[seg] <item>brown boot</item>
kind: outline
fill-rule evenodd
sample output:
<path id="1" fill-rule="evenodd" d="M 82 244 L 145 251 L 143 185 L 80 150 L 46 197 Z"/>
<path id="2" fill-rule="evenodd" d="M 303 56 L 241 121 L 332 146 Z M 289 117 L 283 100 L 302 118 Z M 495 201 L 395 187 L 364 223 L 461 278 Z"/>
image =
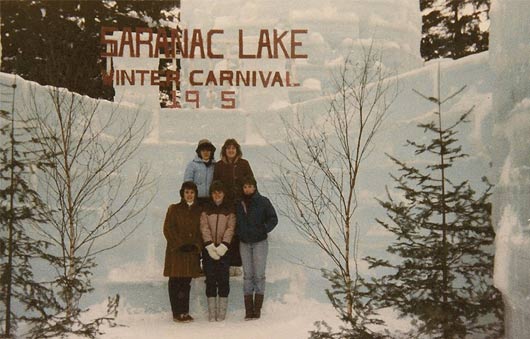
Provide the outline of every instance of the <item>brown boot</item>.
<path id="1" fill-rule="evenodd" d="M 263 304 L 264 296 L 263 294 L 255 294 L 254 303 L 254 317 L 255 319 L 259 319 L 261 315 L 261 309 Z"/>
<path id="2" fill-rule="evenodd" d="M 245 320 L 252 320 L 254 317 L 254 304 L 253 295 L 244 295 L 245 313 Z"/>

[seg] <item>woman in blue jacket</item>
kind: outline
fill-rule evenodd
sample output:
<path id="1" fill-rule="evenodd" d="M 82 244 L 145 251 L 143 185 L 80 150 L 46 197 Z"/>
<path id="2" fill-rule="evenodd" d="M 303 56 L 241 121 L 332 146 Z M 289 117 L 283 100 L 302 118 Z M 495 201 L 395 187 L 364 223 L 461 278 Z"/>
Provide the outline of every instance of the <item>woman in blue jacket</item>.
<path id="1" fill-rule="evenodd" d="M 192 181 L 197 185 L 198 191 L 198 196 L 197 198 L 199 205 L 205 205 L 209 200 L 209 189 L 213 179 L 215 163 L 214 154 L 216 149 L 212 143 L 207 139 L 200 140 L 196 149 L 196 155 L 192 161 L 186 167 L 183 181 Z"/>
<path id="2" fill-rule="evenodd" d="M 255 180 L 252 176 L 248 176 L 242 179 L 242 196 L 236 207 L 237 233 L 240 239 L 240 248 L 244 278 L 244 288 L 245 320 L 257 319 L 260 318 L 264 296 L 265 284 L 265 273 L 268 250 L 268 245 L 267 234 L 273 230 L 278 222 L 277 214 L 269 199 L 259 194 Z"/>

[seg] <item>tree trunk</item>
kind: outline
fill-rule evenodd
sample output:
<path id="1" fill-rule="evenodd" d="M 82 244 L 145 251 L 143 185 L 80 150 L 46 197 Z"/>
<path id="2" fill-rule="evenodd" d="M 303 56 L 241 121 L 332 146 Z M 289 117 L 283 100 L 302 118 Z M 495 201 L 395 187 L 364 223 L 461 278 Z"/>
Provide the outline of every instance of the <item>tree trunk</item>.
<path id="1" fill-rule="evenodd" d="M 448 234 L 445 205 L 445 161 L 444 156 L 445 152 L 444 148 L 443 139 L 442 120 L 440 86 L 441 88 L 440 69 L 440 63 L 438 63 L 437 78 L 437 89 L 438 107 L 439 129 L 440 151 L 441 177 L 441 199 L 440 203 L 442 219 L 442 304 L 445 306 L 448 302 L 448 282 L 449 278 L 448 274 L 448 255 L 447 232 Z M 446 317 L 444 315 L 442 324 L 443 330 L 443 335 L 445 339 L 450 339 L 451 330 Z"/>
<path id="2" fill-rule="evenodd" d="M 455 22 L 454 23 L 453 42 L 452 47 L 453 45 L 453 59 L 457 59 L 465 55 L 465 50 L 464 52 L 465 47 L 459 47 L 463 44 L 462 39 L 462 27 L 461 27 L 458 8 L 459 4 L 455 1 L 452 5 L 452 7 L 454 14 L 454 18 Z"/>
<path id="3" fill-rule="evenodd" d="M 4 337 L 11 338 L 11 310 L 12 288 L 12 278 L 13 280 L 12 272 L 13 262 L 14 240 L 14 222 L 15 214 L 14 197 L 17 184 L 15 178 L 14 172 L 15 144 L 15 112 L 14 108 L 16 84 L 13 84 L 13 91 L 11 113 L 10 150 L 10 199 L 9 206 L 8 239 L 7 249 L 8 253 L 8 259 L 6 268 L 7 282 L 5 289 L 5 296 L 4 294 L 6 309 Z"/>
<path id="4" fill-rule="evenodd" d="M 352 287 L 352 283 L 350 265 L 350 242 L 349 244 L 350 238 L 350 228 L 349 219 L 348 217 L 346 223 L 347 223 L 345 231 L 346 235 L 345 250 L 345 266 L 346 270 L 345 274 L 347 290 L 347 314 L 349 319 L 351 319 L 353 312 L 353 304 Z"/>
<path id="5" fill-rule="evenodd" d="M 68 289 L 65 294 L 66 310 L 67 317 L 71 316 L 72 309 L 74 309 L 74 298 L 71 285 L 75 278 L 75 265 L 76 229 L 74 219 L 74 210 L 72 194 L 72 188 L 71 167 L 69 161 L 69 133 L 71 133 L 70 120 L 65 121 L 61 108 L 58 95 L 56 99 L 57 113 L 61 131 L 61 138 L 63 150 L 63 163 L 64 169 L 67 204 L 66 209 L 67 207 L 68 228 L 67 232 L 68 236 L 68 247 L 67 260 L 68 264 L 67 271 L 67 280 L 69 284 L 66 288 Z M 72 111 L 68 111 L 69 116 L 66 119 L 72 119 L 71 115 Z M 73 94 L 71 94 L 73 100 Z"/>

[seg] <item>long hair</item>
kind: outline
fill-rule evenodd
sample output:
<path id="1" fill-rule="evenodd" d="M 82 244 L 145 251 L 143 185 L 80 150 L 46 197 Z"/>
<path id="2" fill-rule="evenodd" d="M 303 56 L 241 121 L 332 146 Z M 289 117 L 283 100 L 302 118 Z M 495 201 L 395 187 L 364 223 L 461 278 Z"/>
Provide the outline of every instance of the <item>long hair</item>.
<path id="1" fill-rule="evenodd" d="M 241 147 L 238 142 L 234 139 L 232 138 L 228 138 L 230 139 L 226 139 L 222 147 L 221 152 L 221 156 L 225 158 L 226 158 L 226 148 L 231 145 L 235 146 L 236 148 L 236 159 L 237 157 L 241 158 L 243 154 L 242 155 Z"/>

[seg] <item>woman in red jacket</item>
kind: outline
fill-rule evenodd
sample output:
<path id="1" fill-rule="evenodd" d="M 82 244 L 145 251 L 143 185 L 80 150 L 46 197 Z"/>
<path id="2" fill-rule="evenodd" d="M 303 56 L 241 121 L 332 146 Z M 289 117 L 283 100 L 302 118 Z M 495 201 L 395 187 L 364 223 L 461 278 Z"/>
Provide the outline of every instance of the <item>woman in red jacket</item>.
<path id="1" fill-rule="evenodd" d="M 242 187 L 242 179 L 247 176 L 254 176 L 248 161 L 242 158 L 242 154 L 241 147 L 235 139 L 227 139 L 222 146 L 221 155 L 221 159 L 215 165 L 214 169 L 213 180 L 218 180 L 222 182 L 226 189 L 226 202 L 234 206 L 237 200 L 241 197 Z M 232 241 L 228 255 L 230 259 L 231 275 L 241 275 L 241 268 L 242 264 L 239 246 L 239 240 L 237 234 Z"/>

